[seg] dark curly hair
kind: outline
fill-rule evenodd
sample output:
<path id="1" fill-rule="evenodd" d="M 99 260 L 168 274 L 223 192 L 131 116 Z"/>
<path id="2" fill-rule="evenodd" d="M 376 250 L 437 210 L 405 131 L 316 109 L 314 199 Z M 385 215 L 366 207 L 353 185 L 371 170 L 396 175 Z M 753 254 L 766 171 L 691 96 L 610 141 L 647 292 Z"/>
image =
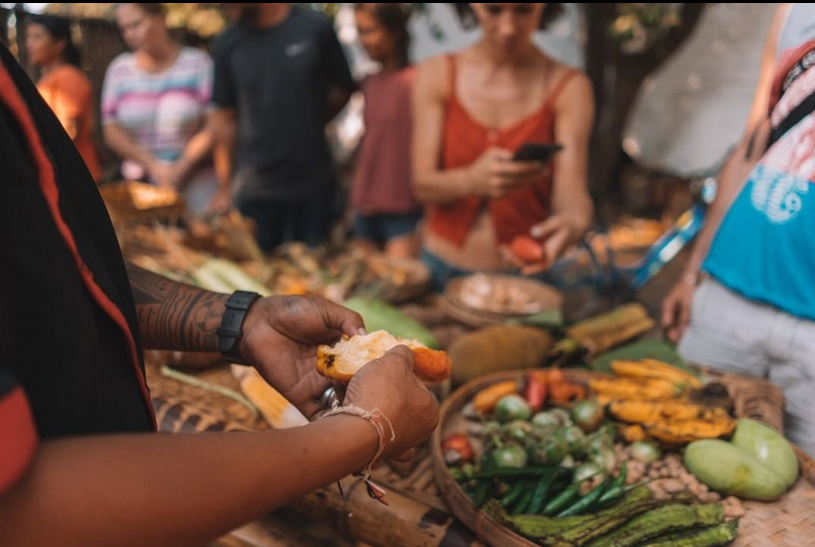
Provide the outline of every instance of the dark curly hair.
<path id="1" fill-rule="evenodd" d="M 478 24 L 477 18 L 469 3 L 452 3 L 458 15 L 463 27 L 468 29 L 475 28 Z M 539 30 L 545 30 L 550 24 L 564 13 L 565 8 L 563 3 L 547 3 L 544 9 L 539 26 Z"/>
<path id="2" fill-rule="evenodd" d="M 411 14 L 410 9 L 402 3 L 357 3 L 354 10 L 363 10 L 372 15 L 395 39 L 397 60 L 400 68 L 406 67 L 409 63 L 410 35 L 408 29 L 408 24 Z"/>

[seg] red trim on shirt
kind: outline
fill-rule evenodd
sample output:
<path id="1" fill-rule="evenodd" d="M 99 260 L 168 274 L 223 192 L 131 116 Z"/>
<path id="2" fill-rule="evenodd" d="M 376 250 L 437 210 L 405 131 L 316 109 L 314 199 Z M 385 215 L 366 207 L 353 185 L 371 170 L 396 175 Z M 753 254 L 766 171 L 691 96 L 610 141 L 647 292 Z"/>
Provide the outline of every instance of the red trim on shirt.
<path id="1" fill-rule="evenodd" d="M 156 429 L 156 419 L 150 396 L 141 369 L 134 337 L 122 312 L 108 297 L 96 283 L 90 270 L 80 255 L 74 238 L 59 209 L 59 193 L 52 164 L 48 158 L 32 118 L 16 86 L 4 66 L 0 62 L 0 100 L 3 100 L 17 119 L 24 133 L 37 168 L 39 183 L 58 230 L 73 256 L 79 274 L 90 294 L 107 315 L 117 324 L 124 334 L 130 350 L 130 359 L 136 373 L 144 401 L 152 420 L 154 429 Z"/>
<path id="2" fill-rule="evenodd" d="M 35 454 L 37 445 L 37 437 L 33 419 L 28 401 L 23 392 L 20 388 L 16 388 L 8 394 L 0 398 L 0 495 L 10 489 L 20 478 L 24 474 Z"/>

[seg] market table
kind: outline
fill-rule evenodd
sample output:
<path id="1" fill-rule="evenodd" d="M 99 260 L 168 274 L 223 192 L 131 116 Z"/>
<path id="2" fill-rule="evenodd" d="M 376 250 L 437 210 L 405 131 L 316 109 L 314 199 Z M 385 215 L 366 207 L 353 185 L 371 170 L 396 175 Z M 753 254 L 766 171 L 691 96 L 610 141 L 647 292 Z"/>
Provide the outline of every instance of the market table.
<path id="1" fill-rule="evenodd" d="M 482 545 L 473 533 L 452 515 L 436 484 L 429 449 L 424 446 L 408 469 L 397 470 L 385 464 L 375 472 L 374 479 L 386 488 L 390 505 L 382 505 L 369 498 L 363 485 L 355 479 L 347 478 L 342 481 L 345 498 L 334 485 L 313 492 L 292 503 L 283 511 L 267 516 L 237 530 L 212 545 L 220 547 L 272 547 L 317 545 L 343 547 L 354 546 L 353 540 L 380 547 L 459 547 Z M 188 432 L 234 430 L 268 430 L 270 426 L 241 403 L 217 393 L 178 381 L 161 373 L 160 367 L 155 362 L 148 365 L 148 379 L 161 431 Z M 808 530 L 808 537 L 815 537 L 815 514 L 809 511 L 801 512 L 802 507 L 815 507 L 815 489 L 801 484 L 775 504 L 761 504 L 761 511 L 750 511 L 742 520 L 737 547 L 757 547 L 765 545 L 800 546 L 799 538 Z M 780 430 L 783 422 L 783 396 L 778 388 L 764 380 L 732 376 L 726 382 L 734 395 L 735 413 L 739 416 L 759 419 Z M 209 383 L 239 392 L 238 383 L 225 365 L 193 373 L 195 377 Z M 815 465 L 810 461 L 804 469 L 804 479 L 815 485 Z"/>

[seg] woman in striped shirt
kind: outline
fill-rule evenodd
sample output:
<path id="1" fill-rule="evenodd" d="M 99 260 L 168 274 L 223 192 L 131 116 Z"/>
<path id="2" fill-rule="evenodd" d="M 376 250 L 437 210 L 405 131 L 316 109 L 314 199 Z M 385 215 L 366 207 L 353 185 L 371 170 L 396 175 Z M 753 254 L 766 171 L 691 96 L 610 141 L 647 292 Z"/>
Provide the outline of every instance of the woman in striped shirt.
<path id="1" fill-rule="evenodd" d="M 122 174 L 127 179 L 144 180 L 160 186 L 178 189 L 184 196 L 190 210 L 203 212 L 219 186 L 211 160 L 212 138 L 204 126 L 212 88 L 212 61 L 205 52 L 177 44 L 171 37 L 167 28 L 164 8 L 161 4 L 125 3 L 118 6 L 116 13 L 117 22 L 125 41 L 132 50 L 117 57 L 107 69 L 102 96 L 102 115 L 105 143 L 123 159 Z"/>

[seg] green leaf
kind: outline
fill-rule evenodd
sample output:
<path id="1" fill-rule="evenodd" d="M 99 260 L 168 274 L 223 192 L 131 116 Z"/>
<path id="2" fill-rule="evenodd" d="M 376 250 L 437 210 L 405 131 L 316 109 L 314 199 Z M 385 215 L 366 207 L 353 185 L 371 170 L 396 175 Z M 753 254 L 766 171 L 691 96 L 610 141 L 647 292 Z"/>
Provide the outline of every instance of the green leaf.
<path id="1" fill-rule="evenodd" d="M 506 324 L 526 325 L 549 329 L 553 329 L 562 328 L 564 323 L 561 311 L 557 309 L 550 309 L 531 315 L 519 318 L 509 320 Z"/>

